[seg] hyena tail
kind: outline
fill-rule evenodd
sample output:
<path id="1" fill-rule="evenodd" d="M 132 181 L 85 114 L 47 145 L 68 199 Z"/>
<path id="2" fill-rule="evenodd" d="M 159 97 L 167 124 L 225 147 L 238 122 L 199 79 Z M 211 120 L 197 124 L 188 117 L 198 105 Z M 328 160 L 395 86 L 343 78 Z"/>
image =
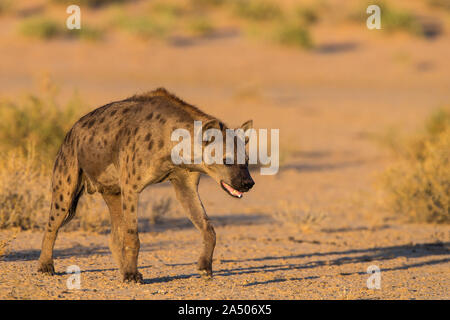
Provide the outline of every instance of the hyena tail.
<path id="1" fill-rule="evenodd" d="M 53 187 L 52 208 L 53 222 L 51 217 L 50 219 L 56 230 L 65 225 L 73 219 L 75 215 L 79 199 L 83 194 L 85 189 L 83 181 L 84 174 L 73 152 L 72 152 L 71 147 L 63 144 L 57 156 L 53 173 Z"/>
<path id="2" fill-rule="evenodd" d="M 84 191 L 84 186 L 81 182 L 75 194 L 74 195 L 68 209 L 68 212 L 61 225 L 61 227 L 62 227 L 72 220 L 75 216 L 78 203 L 79 199 L 83 195 Z M 81 181 L 81 176 L 80 179 Z"/>

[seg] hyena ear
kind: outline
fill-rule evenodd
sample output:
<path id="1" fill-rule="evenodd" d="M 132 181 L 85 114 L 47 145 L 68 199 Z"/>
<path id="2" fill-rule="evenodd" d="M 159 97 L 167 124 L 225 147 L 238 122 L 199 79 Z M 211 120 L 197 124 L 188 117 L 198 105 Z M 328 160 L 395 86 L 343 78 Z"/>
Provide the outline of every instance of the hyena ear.
<path id="1" fill-rule="evenodd" d="M 210 129 L 216 129 L 220 131 L 221 131 L 222 127 L 222 126 L 219 120 L 215 119 L 212 119 L 207 121 L 202 124 L 202 137 L 200 137 L 201 139 L 206 138 L 207 140 L 211 140 L 211 137 L 208 135 L 205 136 L 205 132 Z M 202 142 L 206 144 L 206 145 L 210 143 L 211 141 L 208 142 Z"/>
<path id="2" fill-rule="evenodd" d="M 202 131 L 204 132 L 209 129 L 218 129 L 220 130 L 221 128 L 219 120 L 215 119 L 211 119 L 203 123 L 202 127 Z"/>
<path id="3" fill-rule="evenodd" d="M 244 131 L 244 132 L 248 130 L 248 129 L 252 129 L 253 127 L 253 120 L 249 120 L 247 121 L 241 125 L 241 127 Z"/>
<path id="4" fill-rule="evenodd" d="M 248 130 L 253 128 L 253 120 L 249 120 L 247 121 L 241 125 L 241 130 L 242 128 L 245 133 Z M 249 141 L 249 137 L 247 135 L 245 138 L 245 143 L 246 145 Z"/>

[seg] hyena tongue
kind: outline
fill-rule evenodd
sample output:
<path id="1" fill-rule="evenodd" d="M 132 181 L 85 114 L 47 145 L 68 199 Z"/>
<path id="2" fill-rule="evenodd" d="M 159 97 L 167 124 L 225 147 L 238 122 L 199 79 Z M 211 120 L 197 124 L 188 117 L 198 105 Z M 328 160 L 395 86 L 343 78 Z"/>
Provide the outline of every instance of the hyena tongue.
<path id="1" fill-rule="evenodd" d="M 229 194 L 235 197 L 240 198 L 242 197 L 242 192 L 240 192 L 229 185 L 222 181 L 222 186 L 227 190 Z"/>

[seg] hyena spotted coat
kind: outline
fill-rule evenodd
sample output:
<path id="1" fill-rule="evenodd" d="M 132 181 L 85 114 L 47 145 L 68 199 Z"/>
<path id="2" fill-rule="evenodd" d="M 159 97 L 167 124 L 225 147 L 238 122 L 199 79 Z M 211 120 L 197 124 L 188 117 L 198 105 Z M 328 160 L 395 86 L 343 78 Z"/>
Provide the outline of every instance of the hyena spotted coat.
<path id="1" fill-rule="evenodd" d="M 52 181 L 52 201 L 49 217 L 49 221 L 44 234 L 39 262 L 39 271 L 54 275 L 53 249 L 59 228 L 74 217 L 78 200 L 85 192 L 89 193 L 100 192 L 109 209 L 111 221 L 110 247 L 113 257 L 117 262 L 124 281 L 134 281 L 142 284 L 143 279 L 137 268 L 140 244 L 138 234 L 138 196 L 146 186 L 168 180 L 172 183 L 177 197 L 194 225 L 201 232 L 203 239 L 203 249 L 198 262 L 198 268 L 203 275 L 212 277 L 212 258 L 216 240 L 215 232 L 204 209 L 198 194 L 198 186 L 200 174 L 207 174 L 219 183 L 230 195 L 240 197 L 252 187 L 254 183 L 249 173 L 247 164 L 205 164 L 185 164 L 177 165 L 172 162 L 171 151 L 176 142 L 171 141 L 171 135 L 174 130 L 180 128 L 187 129 L 193 137 L 194 120 L 202 120 L 203 132 L 211 128 L 220 129 L 225 137 L 226 125 L 221 121 L 203 112 L 160 88 L 151 92 L 108 104 L 93 111 L 81 118 L 66 135 L 55 160 Z M 252 121 L 247 121 L 242 127 L 244 131 L 252 127 Z"/>

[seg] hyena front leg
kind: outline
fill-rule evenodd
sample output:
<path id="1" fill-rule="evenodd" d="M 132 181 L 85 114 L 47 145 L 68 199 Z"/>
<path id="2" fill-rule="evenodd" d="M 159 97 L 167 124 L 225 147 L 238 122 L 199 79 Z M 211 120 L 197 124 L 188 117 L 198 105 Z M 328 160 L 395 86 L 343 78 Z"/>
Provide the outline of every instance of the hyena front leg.
<path id="1" fill-rule="evenodd" d="M 198 185 L 200 174 L 198 173 L 186 172 L 183 176 L 183 174 L 178 175 L 171 180 L 175 190 L 177 198 L 188 213 L 190 219 L 197 229 L 202 233 L 203 241 L 203 249 L 198 262 L 198 269 L 203 276 L 212 277 L 212 262 L 213 254 L 216 242 L 216 235 L 214 229 L 209 220 L 198 194 Z"/>

